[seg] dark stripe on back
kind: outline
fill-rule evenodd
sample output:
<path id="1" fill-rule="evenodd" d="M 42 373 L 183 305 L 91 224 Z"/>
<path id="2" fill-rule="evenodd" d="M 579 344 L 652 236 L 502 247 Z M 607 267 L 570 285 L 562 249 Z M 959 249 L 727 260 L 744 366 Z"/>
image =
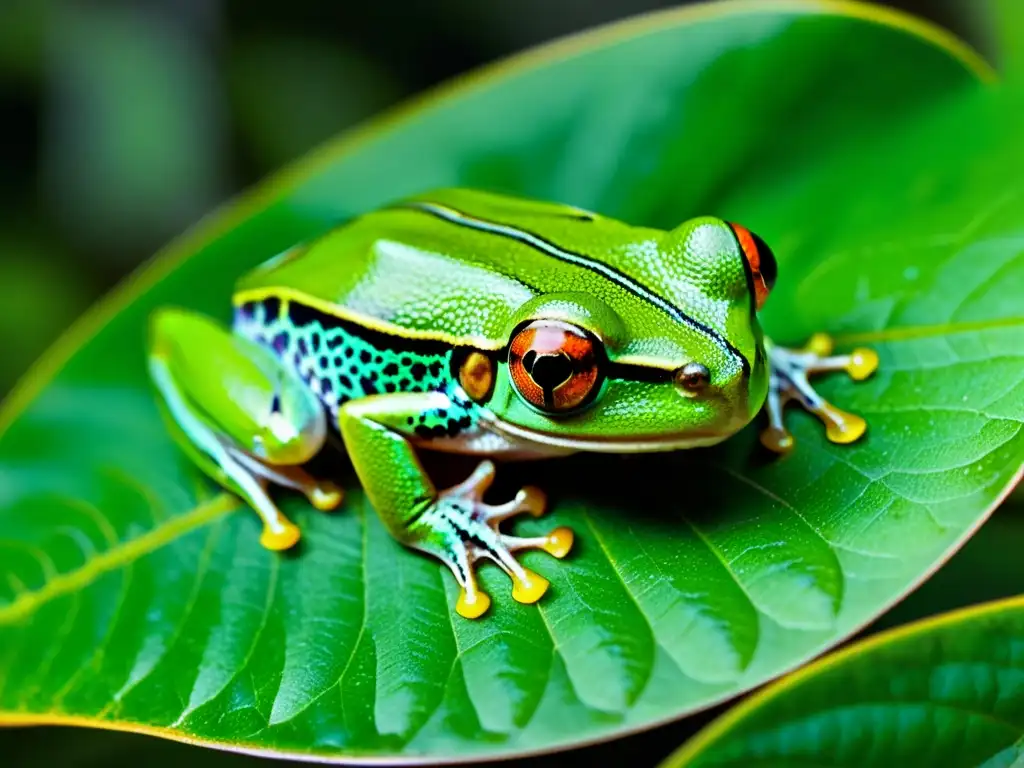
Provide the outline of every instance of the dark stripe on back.
<path id="1" fill-rule="evenodd" d="M 288 301 L 286 306 L 288 319 L 298 329 L 316 321 L 325 329 L 339 328 L 349 334 L 360 338 L 376 348 L 397 351 L 409 351 L 421 354 L 429 354 L 442 355 L 454 346 L 445 341 L 397 336 L 381 331 L 325 313 L 296 301 Z"/>
<path id="2" fill-rule="evenodd" d="M 742 354 L 718 332 L 687 314 L 616 268 L 581 254 L 569 251 L 536 234 L 514 227 L 477 218 L 447 206 L 426 202 L 405 202 L 391 207 L 417 210 L 456 225 L 509 238 L 566 263 L 575 265 L 601 275 L 635 296 L 659 308 L 677 322 L 707 335 L 723 350 L 739 361 L 744 375 L 749 375 L 751 365 Z"/>
<path id="3" fill-rule="evenodd" d="M 667 383 L 672 381 L 675 371 L 635 364 L 626 364 L 609 361 L 606 365 L 606 378 L 651 383 Z"/>

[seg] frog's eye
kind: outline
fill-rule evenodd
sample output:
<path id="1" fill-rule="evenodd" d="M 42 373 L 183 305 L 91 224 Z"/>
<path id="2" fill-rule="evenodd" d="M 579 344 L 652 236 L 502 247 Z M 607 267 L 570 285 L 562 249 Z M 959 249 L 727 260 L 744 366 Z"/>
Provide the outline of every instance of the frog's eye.
<path id="1" fill-rule="evenodd" d="M 777 262 L 771 250 L 760 237 L 738 224 L 730 222 L 730 226 L 739 241 L 744 259 L 750 271 L 754 289 L 756 308 L 760 310 L 774 285 L 777 275 Z"/>
<path id="2" fill-rule="evenodd" d="M 589 396 L 596 391 L 600 379 L 599 350 L 600 343 L 580 329 L 567 323 L 551 320 L 536 320 L 527 325 L 515 334 L 510 345 L 508 365 L 512 381 L 519 394 L 532 406 L 551 413 L 560 413 L 572 410 L 587 402 Z"/>

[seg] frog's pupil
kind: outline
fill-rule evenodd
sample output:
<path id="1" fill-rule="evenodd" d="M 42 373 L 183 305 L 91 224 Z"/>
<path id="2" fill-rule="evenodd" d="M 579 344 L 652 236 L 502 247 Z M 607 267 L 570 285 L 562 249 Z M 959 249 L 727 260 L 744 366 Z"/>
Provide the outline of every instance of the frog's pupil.
<path id="1" fill-rule="evenodd" d="M 540 355 L 531 350 L 524 359 L 524 365 L 534 380 L 543 390 L 548 391 L 552 390 L 570 378 L 573 372 L 573 366 L 568 357 L 561 353 Z M 528 365 L 526 358 L 533 356 Z"/>

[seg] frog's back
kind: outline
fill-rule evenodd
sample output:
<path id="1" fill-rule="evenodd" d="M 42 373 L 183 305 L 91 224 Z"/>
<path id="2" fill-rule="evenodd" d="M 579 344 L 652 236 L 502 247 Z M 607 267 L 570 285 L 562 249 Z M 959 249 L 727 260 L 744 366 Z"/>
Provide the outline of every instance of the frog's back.
<path id="1" fill-rule="evenodd" d="M 288 252 L 243 277 L 235 297 L 238 304 L 271 296 L 296 302 L 387 333 L 499 349 L 505 342 L 511 317 L 525 302 L 540 294 L 577 290 L 599 295 L 622 290 L 593 269 L 591 261 L 614 257 L 616 251 L 656 246 L 661 231 L 639 229 L 568 206 L 454 189 L 434 192 L 359 217 L 315 241 Z M 636 321 L 657 310 L 632 297 L 622 297 L 636 304 Z"/>

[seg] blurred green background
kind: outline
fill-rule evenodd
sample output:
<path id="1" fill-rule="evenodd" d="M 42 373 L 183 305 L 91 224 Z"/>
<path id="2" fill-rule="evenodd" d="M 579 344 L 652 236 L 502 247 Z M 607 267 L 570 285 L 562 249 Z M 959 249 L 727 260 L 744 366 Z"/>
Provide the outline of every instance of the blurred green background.
<path id="1" fill-rule="evenodd" d="M 218 205 L 336 133 L 423 89 L 477 66 L 550 39 L 638 13 L 681 4 L 654 0 L 299 0 L 273 3 L 247 0 L 0 0 L 0 109 L 7 136 L 0 147 L 0 398 L 44 349 L 95 300 L 168 241 Z M 959 32 L 977 45 L 985 44 L 971 0 L 893 0 L 889 4 L 912 10 Z"/>

